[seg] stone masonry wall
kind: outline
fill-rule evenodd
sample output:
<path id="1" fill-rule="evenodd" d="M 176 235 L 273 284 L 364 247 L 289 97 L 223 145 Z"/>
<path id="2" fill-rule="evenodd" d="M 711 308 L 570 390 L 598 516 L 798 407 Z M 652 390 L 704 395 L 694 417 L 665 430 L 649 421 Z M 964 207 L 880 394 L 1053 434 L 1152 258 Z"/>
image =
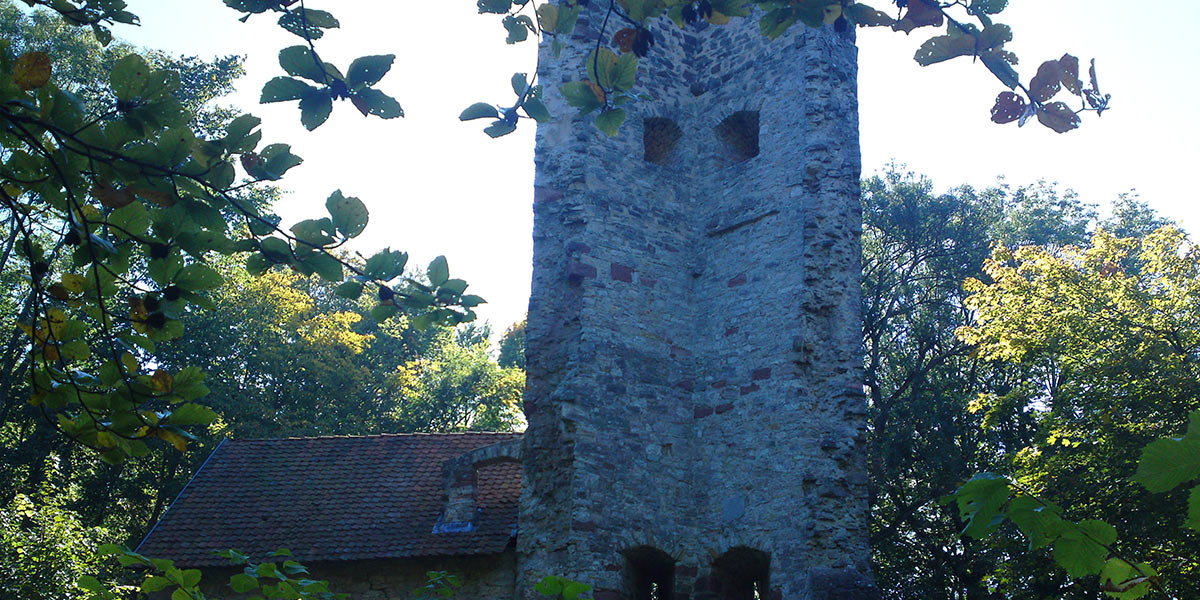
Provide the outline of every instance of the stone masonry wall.
<path id="1" fill-rule="evenodd" d="M 388 559 L 306 564 L 314 579 L 329 580 L 331 592 L 347 593 L 352 600 L 412 600 L 431 597 L 417 595 L 416 590 L 427 583 L 427 571 L 445 571 L 458 576 L 463 585 L 455 596 L 455 600 L 507 600 L 514 597 L 516 558 L 512 549 L 498 555 L 428 558 Z M 215 598 L 237 598 L 226 585 L 230 576 L 241 570 L 206 568 L 203 592 Z"/>
<path id="2" fill-rule="evenodd" d="M 866 526 L 866 489 L 861 440 L 865 410 L 857 348 L 859 343 L 859 233 L 856 53 L 851 36 L 799 27 L 772 43 L 759 36 L 756 19 L 736 19 L 733 26 L 679 29 L 665 21 L 653 25 L 658 42 L 640 67 L 638 91 L 655 98 L 632 106 L 621 135 L 610 139 L 577 118 L 556 91 L 561 82 L 581 78 L 583 57 L 592 50 L 607 3 L 596 3 L 584 12 L 575 38 L 559 60 L 543 48 L 541 79 L 555 122 L 539 126 L 536 156 L 534 276 L 527 333 L 528 383 L 518 585 L 522 598 L 533 598 L 529 587 L 546 573 L 592 582 L 598 600 L 630 599 L 631 566 L 624 553 L 646 545 L 663 551 L 675 561 L 675 599 L 736 598 L 714 572 L 713 561 L 735 547 L 757 549 L 770 555 L 770 596 L 791 599 L 871 597 Z M 659 162 L 643 161 L 647 119 L 670 119 L 682 134 Z"/>

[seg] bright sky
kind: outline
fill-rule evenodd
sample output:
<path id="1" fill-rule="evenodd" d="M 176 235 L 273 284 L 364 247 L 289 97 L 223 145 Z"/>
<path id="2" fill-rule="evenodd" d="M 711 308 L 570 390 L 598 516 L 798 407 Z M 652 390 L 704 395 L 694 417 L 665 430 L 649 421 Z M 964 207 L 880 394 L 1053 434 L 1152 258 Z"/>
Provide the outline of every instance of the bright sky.
<path id="1" fill-rule="evenodd" d="M 509 102 L 511 73 L 533 70 L 533 43 L 506 47 L 502 27 L 495 15 L 477 15 L 474 0 L 386 0 L 339 2 L 312 0 L 307 6 L 332 11 L 343 25 L 318 42 L 323 58 L 343 68 L 357 55 L 396 53 L 398 63 L 378 87 L 399 99 L 408 117 L 395 120 L 365 119 L 347 103 L 336 106 L 331 120 L 311 134 L 301 128 L 295 103 L 257 105 L 262 83 L 279 74 L 276 51 L 302 41 L 278 28 L 270 16 L 255 16 L 245 25 L 219 0 L 129 0 L 130 9 L 142 17 L 142 28 L 118 27 L 115 34 L 137 44 L 189 55 L 246 54 L 248 72 L 229 101 L 264 119 L 265 142 L 287 142 L 307 162 L 287 174 L 282 185 L 291 192 L 279 208 L 286 222 L 324 215 L 323 200 L 336 188 L 365 200 L 372 213 L 371 223 L 356 247 L 365 253 L 384 246 L 408 251 L 421 266 L 440 253 L 448 257 L 452 275 L 470 281 L 471 291 L 490 300 L 478 312 L 498 330 L 523 317 L 530 289 L 533 128 L 526 126 L 506 138 L 489 140 L 478 124 L 457 122 L 457 114 L 472 102 Z M 1200 95 L 1193 27 L 1200 19 L 1200 3 L 1195 0 L 1014 0 L 999 20 L 1013 26 L 1016 40 L 1008 46 L 1024 60 L 1020 70 L 1027 81 L 1042 61 L 1070 52 L 1085 62 L 1096 57 L 1101 89 L 1113 95 L 1112 110 L 1099 119 L 1088 113 L 1081 129 L 1061 136 L 1033 122 L 1022 129 L 991 124 L 988 111 L 1002 86 L 981 66 L 964 59 L 924 68 L 912 61 L 912 54 L 931 29 L 916 30 L 911 38 L 884 30 L 860 30 L 860 111 L 864 174 L 871 174 L 893 159 L 931 177 L 940 190 L 965 183 L 981 187 L 993 184 L 999 175 L 1015 186 L 1047 178 L 1105 208 L 1118 194 L 1135 188 L 1145 201 L 1192 232 L 1200 230 L 1200 193 L 1182 177 L 1200 163 L 1200 119 L 1192 105 Z"/>

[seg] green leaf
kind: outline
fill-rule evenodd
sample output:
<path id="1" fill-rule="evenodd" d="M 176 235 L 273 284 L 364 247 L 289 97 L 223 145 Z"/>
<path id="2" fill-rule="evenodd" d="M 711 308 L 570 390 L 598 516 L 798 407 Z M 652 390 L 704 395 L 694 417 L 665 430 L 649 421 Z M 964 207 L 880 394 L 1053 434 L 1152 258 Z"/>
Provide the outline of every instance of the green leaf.
<path id="1" fill-rule="evenodd" d="M 340 190 L 336 190 L 327 198 L 326 207 L 331 216 L 334 228 L 347 238 L 355 238 L 363 232 L 368 223 L 369 213 L 364 203 L 356 197 L 345 197 Z"/>
<path id="2" fill-rule="evenodd" d="M 359 99 L 367 108 L 368 114 L 372 114 L 385 119 L 399 118 L 404 116 L 404 112 L 400 104 L 392 97 L 380 91 L 373 88 L 364 88 L 355 94 L 355 97 Z"/>
<path id="3" fill-rule="evenodd" d="M 528 39 L 530 33 L 535 31 L 532 19 L 526 15 L 521 15 L 515 16 L 509 15 L 503 19 L 502 24 L 508 32 L 506 39 L 507 44 L 514 44 L 525 41 Z"/>
<path id="4" fill-rule="evenodd" d="M 516 130 L 516 125 L 504 120 L 497 120 L 483 130 L 484 132 L 492 138 L 497 138 L 511 133 Z"/>
<path id="5" fill-rule="evenodd" d="M 959 488 L 949 497 L 957 502 L 961 518 L 968 522 L 962 534 L 976 538 L 982 538 L 992 532 L 1003 520 L 998 511 L 1007 502 L 1011 494 L 1008 479 L 991 473 L 980 473 Z"/>
<path id="6" fill-rule="evenodd" d="M 506 14 L 512 5 L 511 0 L 477 0 L 477 6 L 480 14 Z"/>
<path id="7" fill-rule="evenodd" d="M 511 85 L 514 92 L 518 97 L 522 96 L 528 88 L 527 73 L 515 73 L 511 78 Z"/>
<path id="8" fill-rule="evenodd" d="M 500 114 L 496 108 L 485 102 L 476 102 L 465 110 L 458 116 L 458 120 L 463 121 L 468 121 L 476 119 L 500 119 Z"/>
<path id="9" fill-rule="evenodd" d="M 160 136 L 157 148 L 162 164 L 174 166 L 182 162 L 191 155 L 196 141 L 195 135 L 189 127 L 178 127 L 166 131 Z"/>
<path id="10" fill-rule="evenodd" d="M 586 114 L 603 106 L 602 100 L 588 83 L 583 81 L 576 81 L 562 84 L 559 89 L 560 92 L 567 101 L 569 105 L 578 109 L 581 115 Z"/>
<path id="11" fill-rule="evenodd" d="M 304 160 L 290 152 L 290 145 L 286 144 L 277 143 L 271 144 L 263 148 L 259 155 L 264 163 L 264 169 L 273 179 L 277 179 L 281 177 L 290 169 L 302 163 Z"/>
<path id="12" fill-rule="evenodd" d="M 143 94 L 150 79 L 151 68 L 141 56 L 131 53 L 118 60 L 114 65 L 110 74 L 110 83 L 118 100 L 130 100 Z"/>
<path id="13" fill-rule="evenodd" d="M 324 84 L 326 75 L 323 69 L 319 67 L 315 56 L 307 46 L 298 45 L 282 49 L 279 54 L 279 64 L 285 71 L 291 75 L 305 78 L 318 83 Z"/>
<path id="14" fill-rule="evenodd" d="M 202 577 L 202 573 L 197 569 L 188 569 L 181 572 L 181 583 L 183 588 L 194 588 L 200 581 Z"/>
<path id="15" fill-rule="evenodd" d="M 409 256 L 403 252 L 395 251 L 385 248 L 366 260 L 363 269 L 368 277 L 381 280 L 386 282 L 400 275 L 403 271 Z"/>
<path id="16" fill-rule="evenodd" d="M 279 76 L 270 80 L 264 85 L 260 99 L 260 103 L 272 103 L 299 99 L 307 96 L 317 91 L 316 88 L 298 79 L 290 77 Z"/>
<path id="17" fill-rule="evenodd" d="M 1196 486 L 1190 491 L 1188 502 L 1188 509 L 1185 526 L 1195 530 L 1200 531 L 1200 486 Z"/>
<path id="18" fill-rule="evenodd" d="M 1103 570 L 1108 553 L 1106 546 L 1115 542 L 1117 535 L 1116 529 L 1107 523 L 1097 520 L 1085 520 L 1073 527 L 1067 527 L 1060 538 L 1054 544 L 1052 555 L 1055 560 L 1071 577 L 1082 577 L 1099 573 Z"/>
<path id="19" fill-rule="evenodd" d="M 341 281 L 344 277 L 344 273 L 342 263 L 334 257 L 322 252 L 315 252 L 303 260 L 302 264 L 310 268 L 326 281 Z"/>
<path id="20" fill-rule="evenodd" d="M 278 20 L 278 25 L 288 31 L 298 36 L 310 39 L 320 39 L 324 34 L 323 29 L 340 27 L 340 23 L 330 13 L 320 10 L 298 8 L 284 13 Z"/>
<path id="21" fill-rule="evenodd" d="M 226 137 L 237 140 L 245 137 L 261 124 L 261 119 L 251 114 L 244 114 L 235 118 L 226 126 L 225 131 Z"/>
<path id="22" fill-rule="evenodd" d="M 358 90 L 362 88 L 372 86 L 380 81 L 390 70 L 395 59 L 395 54 L 371 55 L 357 58 L 350 65 L 346 74 L 346 84 L 352 90 Z"/>
<path id="23" fill-rule="evenodd" d="M 626 118 L 625 110 L 617 108 L 618 109 L 611 109 L 601 112 L 596 118 L 596 126 L 608 136 L 612 137 L 617 135 L 621 126 Z"/>
<path id="24" fill-rule="evenodd" d="M 437 256 L 430 264 L 427 271 L 430 283 L 435 287 L 443 285 L 447 281 L 449 274 L 447 261 L 444 256 Z"/>
<path id="25" fill-rule="evenodd" d="M 291 246 L 286 241 L 273 237 L 262 239 L 260 247 L 261 251 L 266 259 L 274 263 L 290 263 L 293 257 Z"/>
<path id="26" fill-rule="evenodd" d="M 329 89 L 314 89 L 300 99 L 299 106 L 301 113 L 301 123 L 310 131 L 318 127 L 326 121 L 331 114 L 332 106 L 332 95 Z"/>
<path id="27" fill-rule="evenodd" d="M 177 407 L 166 417 L 165 422 L 176 426 L 199 425 L 207 425 L 213 422 L 217 419 L 217 413 L 211 409 L 202 405 L 192 403 L 188 403 Z"/>
<path id="28" fill-rule="evenodd" d="M 1200 477 L 1200 439 L 1190 438 L 1173 438 L 1159 439 L 1146 446 L 1139 461 L 1137 470 L 1132 479 L 1141 484 L 1151 493 L 1159 493 L 1173 489 L 1183 483 Z"/>
<path id="29" fill-rule="evenodd" d="M 398 307 L 394 305 L 388 305 L 380 304 L 373 307 L 370 311 L 371 317 L 377 322 L 382 323 L 399 311 Z"/>
<path id="30" fill-rule="evenodd" d="M 1023 495 L 1012 499 L 1009 503 L 1005 514 L 1026 536 L 1029 540 L 1029 549 L 1033 550 L 1047 546 L 1060 536 L 1066 525 L 1060 515 L 1053 509 L 1043 504 L 1033 497 Z"/>
<path id="31" fill-rule="evenodd" d="M 331 220 L 327 218 L 320 219 L 310 219 L 298 222 L 290 228 L 294 236 L 301 241 L 316 246 L 324 246 L 333 243 L 334 239 L 330 236 L 334 231 L 334 226 Z"/>
<path id="32" fill-rule="evenodd" d="M 890 26 L 895 23 L 895 19 L 883 12 L 861 3 L 855 3 L 845 8 L 845 13 L 848 19 L 855 24 L 868 27 L 885 26 Z"/>
<path id="33" fill-rule="evenodd" d="M 542 101 L 536 98 L 528 97 L 522 105 L 527 115 L 531 118 L 540 123 L 545 123 L 552 120 L 552 116 Z"/>
<path id="34" fill-rule="evenodd" d="M 997 14 L 1003 11 L 1007 6 L 1009 0 L 972 0 L 968 10 L 971 14 Z"/>
<path id="35" fill-rule="evenodd" d="M 461 279 L 448 279 L 439 286 L 439 293 L 443 290 L 455 295 L 459 295 L 463 293 L 468 286 L 467 282 Z"/>
<path id="36" fill-rule="evenodd" d="M 346 281 L 335 288 L 335 294 L 340 297 L 355 300 L 359 298 L 363 292 L 364 284 L 358 281 Z"/>
<path id="37" fill-rule="evenodd" d="M 612 77 L 612 87 L 618 90 L 627 91 L 631 90 L 634 86 L 636 81 L 636 74 L 638 66 L 638 60 L 636 54 L 632 53 L 627 53 L 620 56 L 620 57 L 612 68 L 611 79 Z"/>
<path id="38" fill-rule="evenodd" d="M 970 56 L 975 53 L 977 40 L 973 35 L 962 35 L 954 36 L 946 35 L 929 38 L 917 51 L 914 57 L 915 61 L 922 66 L 927 66 L 962 56 Z"/>
<path id="39" fill-rule="evenodd" d="M 1003 51 L 994 50 L 980 53 L 979 58 L 990 71 L 1005 85 L 1011 89 L 1016 89 L 1020 84 L 1020 79 L 1019 75 L 1011 63 L 1012 55 Z"/>
<path id="40" fill-rule="evenodd" d="M 614 52 L 606 47 L 601 47 L 598 51 L 594 50 L 588 55 L 585 65 L 588 78 L 604 89 L 610 89 L 614 87 L 614 74 L 619 58 Z"/>
<path id="41" fill-rule="evenodd" d="M 1100 583 L 1106 594 L 1110 597 L 1122 600 L 1135 600 L 1144 596 L 1152 590 L 1152 584 L 1147 577 L 1157 576 L 1156 570 L 1146 563 L 1139 563 L 1136 569 L 1125 561 L 1115 557 L 1107 560 L 1103 569 L 1100 574 Z"/>
<path id="42" fill-rule="evenodd" d="M 239 573 L 230 577 L 229 586 L 237 593 L 244 594 L 259 588 L 258 579 L 244 573 Z"/>
<path id="43" fill-rule="evenodd" d="M 206 290 L 218 287 L 223 283 L 223 279 L 219 272 L 213 268 L 203 264 L 193 263 L 182 268 L 174 279 L 174 283 L 185 290 L 189 291 Z"/>
<path id="44" fill-rule="evenodd" d="M 89 591 L 99 593 L 105 590 L 105 587 L 100 583 L 96 577 L 88 575 L 86 575 L 79 578 L 75 584 L 80 588 Z"/>
<path id="45" fill-rule="evenodd" d="M 480 102 L 470 106 L 461 113 L 459 117 L 460 121 L 465 121 L 483 118 L 499 119 L 499 113 L 495 107 L 489 104 Z"/>

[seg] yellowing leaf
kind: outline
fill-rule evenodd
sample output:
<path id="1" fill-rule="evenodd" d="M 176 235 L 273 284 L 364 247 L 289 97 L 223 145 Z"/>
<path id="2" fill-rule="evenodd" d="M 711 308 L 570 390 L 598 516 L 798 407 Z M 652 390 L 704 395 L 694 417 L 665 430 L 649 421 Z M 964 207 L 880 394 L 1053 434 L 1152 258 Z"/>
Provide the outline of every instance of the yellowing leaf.
<path id="1" fill-rule="evenodd" d="M 173 385 L 173 378 L 167 371 L 160 369 L 155 371 L 151 379 L 151 389 L 157 394 L 163 395 L 171 392 Z"/>
<path id="2" fill-rule="evenodd" d="M 557 5 L 549 4 L 544 4 L 537 9 L 537 14 L 540 27 L 546 32 L 555 32 L 559 18 L 559 9 Z"/>
<path id="3" fill-rule="evenodd" d="M 14 65 L 13 80 L 22 90 L 30 90 L 40 88 L 47 84 L 50 78 L 52 69 L 50 56 L 44 52 L 26 52 L 19 57 Z"/>
<path id="4" fill-rule="evenodd" d="M 126 352 L 121 355 L 121 363 L 126 374 L 132 375 L 138 373 L 139 365 L 136 359 L 131 353 Z"/>
<path id="5" fill-rule="evenodd" d="M 170 443 L 179 451 L 183 452 L 187 450 L 187 440 L 182 436 L 170 430 L 159 428 L 155 428 L 153 431 L 153 435 Z"/>
<path id="6" fill-rule="evenodd" d="M 79 293 L 83 291 L 83 287 L 86 280 L 82 275 L 68 273 L 63 275 L 61 282 L 64 288 L 73 293 Z"/>
<path id="7" fill-rule="evenodd" d="M 47 320 L 52 337 L 60 337 L 65 329 L 68 318 L 63 310 L 56 308 L 52 308 L 47 311 Z"/>
<path id="8" fill-rule="evenodd" d="M 825 24 L 833 24 L 836 20 L 842 16 L 842 6 L 839 4 L 830 4 L 824 8 L 824 20 Z"/>

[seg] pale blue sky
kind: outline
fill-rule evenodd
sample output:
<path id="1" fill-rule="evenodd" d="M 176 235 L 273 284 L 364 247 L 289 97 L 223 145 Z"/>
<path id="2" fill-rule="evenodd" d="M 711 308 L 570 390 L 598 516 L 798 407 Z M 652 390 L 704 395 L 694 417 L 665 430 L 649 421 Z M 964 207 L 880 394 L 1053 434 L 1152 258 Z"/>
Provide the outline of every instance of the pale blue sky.
<path id="1" fill-rule="evenodd" d="M 137 44 L 190 55 L 247 54 L 247 73 L 231 102 L 264 119 L 265 141 L 289 142 L 306 163 L 289 173 L 282 184 L 291 192 L 280 209 L 287 222 L 321 214 L 325 197 L 337 187 L 368 202 L 373 218 L 358 247 L 365 252 L 384 246 L 406 250 L 422 265 L 437 254 L 447 254 L 453 275 L 469 280 L 472 291 L 489 299 L 480 314 L 500 330 L 523 315 L 529 292 L 531 249 L 532 126 L 500 140 L 489 140 L 476 125 L 457 122 L 457 113 L 475 101 L 507 101 L 511 73 L 533 69 L 533 43 L 508 48 L 496 17 L 476 15 L 474 0 L 310 1 L 308 7 L 331 10 L 344 25 L 319 42 L 323 57 L 343 67 L 357 55 L 395 53 L 398 63 L 378 87 L 400 99 L 408 118 L 391 121 L 363 118 L 348 104 L 336 106 L 331 120 L 312 134 L 301 129 L 295 104 L 260 106 L 256 101 L 263 82 L 279 73 L 275 52 L 300 40 L 279 30 L 271 16 L 256 16 L 245 25 L 219 0 L 129 0 L 145 28 L 118 27 L 114 33 Z M 1016 40 L 1008 46 L 1022 58 L 1021 72 L 1027 81 L 1041 61 L 1070 52 L 1085 60 L 1096 57 L 1102 90 L 1113 94 L 1113 109 L 1099 119 L 1087 114 L 1082 129 L 1060 136 L 1034 123 L 1022 128 L 990 124 L 988 110 L 1002 86 L 981 66 L 964 59 L 922 69 L 911 56 L 929 30 L 917 30 L 911 38 L 885 30 L 860 30 L 860 104 L 864 174 L 871 174 L 893 158 L 932 178 L 940 189 L 964 183 L 987 187 L 1001 175 L 1014 186 L 1048 178 L 1104 207 L 1120 193 L 1136 188 L 1144 200 L 1191 231 L 1200 230 L 1200 195 L 1185 177 L 1199 162 L 1200 119 L 1192 105 L 1200 95 L 1194 27 L 1200 20 L 1200 3 L 1195 0 L 1014 0 L 1000 20 L 1013 26 Z"/>

